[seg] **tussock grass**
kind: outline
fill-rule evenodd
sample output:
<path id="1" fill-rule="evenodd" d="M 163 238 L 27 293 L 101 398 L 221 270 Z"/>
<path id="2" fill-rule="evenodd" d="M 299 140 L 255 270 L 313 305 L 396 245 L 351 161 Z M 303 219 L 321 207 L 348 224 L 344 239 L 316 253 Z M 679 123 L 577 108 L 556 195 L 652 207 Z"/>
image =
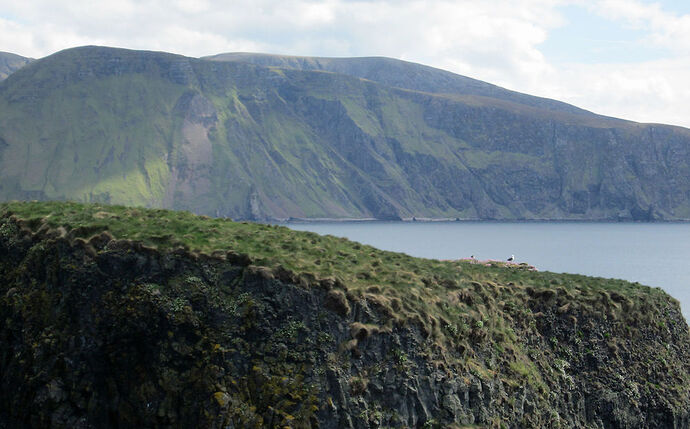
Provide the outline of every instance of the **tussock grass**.
<path id="1" fill-rule="evenodd" d="M 108 231 L 116 238 L 140 241 L 145 245 L 165 250 L 182 247 L 193 252 L 209 254 L 231 252 L 248 258 L 252 265 L 283 270 L 312 279 L 331 279 L 344 286 L 349 293 L 361 297 L 365 295 L 390 307 L 391 314 L 421 315 L 438 323 L 442 318 L 447 325 L 479 320 L 491 316 L 488 307 L 511 307 L 517 297 L 538 296 L 544 299 L 576 300 L 582 305 L 605 305 L 614 311 L 629 307 L 632 300 L 640 297 L 666 299 L 662 291 L 619 280 L 521 270 L 517 267 L 500 263 L 490 267 L 465 261 L 445 261 L 417 258 L 400 253 L 386 251 L 341 238 L 291 230 L 287 227 L 243 222 L 194 215 L 189 212 L 67 202 L 12 202 L 0 204 L 0 213 L 6 216 L 14 214 L 35 230 L 45 223 L 52 228 L 63 227 L 75 236 L 87 239 L 101 231 Z"/>

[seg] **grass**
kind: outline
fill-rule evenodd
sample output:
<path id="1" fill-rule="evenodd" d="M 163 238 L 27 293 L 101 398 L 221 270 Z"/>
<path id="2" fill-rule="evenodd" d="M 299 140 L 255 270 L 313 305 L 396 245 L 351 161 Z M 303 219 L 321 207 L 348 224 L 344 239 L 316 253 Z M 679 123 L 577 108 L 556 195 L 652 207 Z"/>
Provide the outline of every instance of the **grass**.
<path id="1" fill-rule="evenodd" d="M 597 300 L 597 293 L 616 297 L 620 301 L 643 297 L 667 298 L 662 291 L 622 281 L 573 275 L 526 271 L 497 261 L 490 267 L 465 261 L 445 261 L 416 258 L 400 253 L 384 251 L 346 239 L 290 230 L 286 227 L 233 221 L 228 219 L 201 217 L 185 212 L 92 204 L 53 202 L 30 203 L 14 202 L 0 204 L 0 212 L 15 214 L 37 229 L 43 221 L 53 228 L 61 226 L 74 231 L 73 236 L 86 238 L 106 229 L 117 238 L 136 240 L 161 250 L 183 247 L 197 253 L 232 252 L 248 255 L 253 265 L 276 269 L 281 268 L 310 279 L 330 279 L 344 285 L 351 294 L 368 297 L 391 309 L 392 316 L 403 319 L 418 318 L 428 328 L 448 326 L 451 334 L 466 325 L 473 329 L 481 329 L 491 304 L 503 300 L 503 307 L 511 307 L 511 301 L 533 290 L 553 290 L 559 288 L 572 298 L 588 297 Z"/>
<path id="2" fill-rule="evenodd" d="M 445 261 L 417 258 L 400 253 L 385 251 L 342 238 L 292 230 L 287 227 L 235 221 L 225 218 L 212 218 L 194 215 L 188 212 L 106 205 L 65 202 L 0 203 L 0 213 L 16 215 L 35 226 L 44 221 L 53 228 L 60 226 L 70 229 L 80 229 L 75 234 L 84 238 L 106 229 L 117 238 L 136 240 L 163 250 L 182 246 L 195 252 L 211 254 L 215 251 L 232 251 L 249 255 L 255 265 L 273 268 L 280 266 L 296 272 L 312 274 L 319 278 L 336 277 L 353 290 L 365 291 L 373 285 L 394 291 L 412 288 L 422 294 L 424 290 L 443 291 L 469 287 L 474 282 L 495 282 L 551 288 L 555 286 L 586 291 L 599 290 L 633 296 L 655 294 L 655 290 L 625 281 L 564 274 L 519 270 L 517 266 L 496 262 L 490 267 L 468 261 Z"/>

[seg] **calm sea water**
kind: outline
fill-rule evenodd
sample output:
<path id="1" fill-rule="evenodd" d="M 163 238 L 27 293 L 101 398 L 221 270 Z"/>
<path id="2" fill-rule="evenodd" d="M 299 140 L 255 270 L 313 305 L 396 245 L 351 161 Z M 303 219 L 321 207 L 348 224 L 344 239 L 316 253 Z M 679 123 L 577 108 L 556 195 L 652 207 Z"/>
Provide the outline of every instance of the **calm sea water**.
<path id="1" fill-rule="evenodd" d="M 690 322 L 690 223 L 607 223 L 531 222 L 527 223 L 497 222 L 320 222 L 316 223 L 288 223 L 289 228 L 343 237 L 387 250 L 402 252 L 419 257 L 445 259 L 467 258 L 473 255 L 479 259 L 505 259 L 514 254 L 517 262 L 526 262 L 543 271 L 574 273 L 627 280 L 661 288 L 680 301 L 685 318 Z"/>

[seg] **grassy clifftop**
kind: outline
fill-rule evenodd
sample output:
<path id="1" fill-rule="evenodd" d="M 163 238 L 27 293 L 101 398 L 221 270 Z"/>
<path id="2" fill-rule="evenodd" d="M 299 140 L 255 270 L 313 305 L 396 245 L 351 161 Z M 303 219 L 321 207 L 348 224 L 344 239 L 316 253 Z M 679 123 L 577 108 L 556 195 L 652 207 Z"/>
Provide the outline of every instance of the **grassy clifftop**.
<path id="1" fill-rule="evenodd" d="M 336 281 L 361 295 L 369 290 L 377 290 L 389 298 L 399 294 L 407 306 L 419 306 L 419 314 L 425 313 L 434 316 L 450 316 L 441 311 L 448 290 L 471 289 L 474 283 L 491 282 L 505 286 L 513 284 L 502 293 L 519 295 L 527 287 L 552 290 L 563 289 L 574 301 L 579 296 L 614 294 L 617 300 L 636 300 L 654 306 L 670 298 L 659 288 L 652 288 L 620 280 L 530 271 L 526 266 L 496 262 L 491 267 L 466 261 L 444 261 L 411 257 L 405 254 L 381 250 L 342 238 L 295 231 L 286 227 L 245 222 L 235 222 L 229 219 L 202 217 L 187 212 L 91 204 L 54 202 L 14 203 L 0 203 L 0 210 L 4 215 L 13 214 L 35 230 L 41 227 L 64 228 L 74 238 L 87 239 L 103 231 L 107 231 L 117 238 L 137 241 L 160 250 L 171 250 L 180 247 L 199 254 L 224 255 L 229 251 L 231 257 L 259 267 L 264 267 L 279 273 L 286 271 L 308 283 L 323 280 Z M 470 306 L 460 301 L 461 313 L 473 311 Z"/>
<path id="2" fill-rule="evenodd" d="M 271 226 L 202 217 L 183 212 L 76 203 L 7 203 L 0 205 L 0 314 L 7 322 L 2 331 L 4 383 L 25 384 L 22 395 L 1 399 L 17 409 L 0 409 L 7 420 L 72 418 L 109 425 L 123 424 L 215 427 L 219 424 L 302 427 L 319 424 L 323 427 L 387 425 L 464 425 L 552 427 L 682 427 L 690 421 L 690 336 L 677 302 L 660 290 L 622 281 L 531 271 L 510 265 L 487 266 L 456 261 L 427 260 L 380 250 L 343 239 Z M 119 369 L 119 375 L 103 367 L 93 374 L 92 358 Z M 56 354 L 84 364 L 55 365 L 51 359 Z M 74 365 L 83 379 L 97 381 L 76 383 Z"/>

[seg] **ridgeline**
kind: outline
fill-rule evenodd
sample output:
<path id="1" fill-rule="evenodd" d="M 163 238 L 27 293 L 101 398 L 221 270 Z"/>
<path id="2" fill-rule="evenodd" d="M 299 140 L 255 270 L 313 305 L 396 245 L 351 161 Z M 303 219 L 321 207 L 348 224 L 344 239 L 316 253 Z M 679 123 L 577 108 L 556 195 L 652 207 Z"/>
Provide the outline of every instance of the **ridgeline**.
<path id="1" fill-rule="evenodd" d="M 32 61 L 34 60 L 32 59 L 20 56 L 15 54 L 4 52 L 0 52 L 0 81 L 6 78 L 10 75 Z"/>

